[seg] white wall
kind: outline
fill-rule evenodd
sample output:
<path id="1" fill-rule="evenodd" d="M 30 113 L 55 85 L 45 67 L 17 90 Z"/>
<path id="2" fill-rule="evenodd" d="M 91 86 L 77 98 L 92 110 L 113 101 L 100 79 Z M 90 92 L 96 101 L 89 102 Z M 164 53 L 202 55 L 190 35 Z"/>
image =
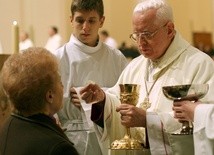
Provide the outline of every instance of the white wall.
<path id="1" fill-rule="evenodd" d="M 63 38 L 63 42 L 66 42 L 68 40 L 67 35 L 67 31 L 69 22 L 69 16 L 68 12 L 70 8 L 67 6 L 67 2 L 72 0 L 0 0 L 0 39 L 3 45 L 4 53 L 12 53 L 11 42 L 12 35 L 11 32 L 11 25 L 14 20 L 18 21 L 20 29 L 20 31 L 24 30 L 30 33 L 30 37 L 34 42 L 36 46 L 44 46 L 48 38 L 48 34 L 47 34 L 49 26 L 55 25 L 59 28 L 59 32 Z"/>
<path id="2" fill-rule="evenodd" d="M 0 39 L 3 47 L 3 51 L 9 53 L 11 49 L 12 44 L 11 42 L 12 40 L 11 27 L 14 20 L 20 21 L 21 17 L 21 9 L 20 4 L 21 6 L 21 0 L 0 0 Z"/>

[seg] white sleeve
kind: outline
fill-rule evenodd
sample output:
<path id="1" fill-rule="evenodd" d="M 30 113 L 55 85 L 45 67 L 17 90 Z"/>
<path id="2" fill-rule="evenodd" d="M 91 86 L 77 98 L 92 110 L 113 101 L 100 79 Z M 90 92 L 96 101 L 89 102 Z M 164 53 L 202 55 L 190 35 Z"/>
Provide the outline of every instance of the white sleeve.
<path id="1" fill-rule="evenodd" d="M 197 132 L 203 129 L 205 129 L 205 133 L 208 139 L 214 139 L 214 104 L 201 104 L 197 106 L 195 110 L 194 119 L 194 132 Z"/>

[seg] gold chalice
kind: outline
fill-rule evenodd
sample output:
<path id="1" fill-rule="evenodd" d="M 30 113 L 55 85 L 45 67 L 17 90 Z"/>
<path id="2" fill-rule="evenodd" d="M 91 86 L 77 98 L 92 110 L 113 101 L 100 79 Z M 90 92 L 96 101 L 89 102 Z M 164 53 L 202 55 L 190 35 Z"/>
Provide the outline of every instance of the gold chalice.
<path id="1" fill-rule="evenodd" d="M 163 92 L 165 96 L 169 99 L 170 99 L 174 101 L 178 101 L 187 100 L 195 102 L 196 101 L 201 98 L 203 98 L 206 94 L 209 88 L 209 85 L 207 84 L 189 84 L 187 85 L 182 85 L 166 86 L 162 87 Z M 193 128 L 194 127 L 190 126 L 190 122 L 186 121 L 183 121 L 182 124 L 182 128 L 180 132 L 181 133 L 175 133 L 173 134 L 180 135 L 188 135 L 193 134 Z"/>
<path id="2" fill-rule="evenodd" d="M 140 86 L 136 84 L 120 84 L 120 97 L 121 103 L 125 103 L 134 105 L 135 107 L 138 101 L 139 95 L 139 90 Z M 126 128 L 126 132 L 125 136 L 121 139 L 119 140 L 115 140 L 111 145 L 111 149 L 122 149 L 126 150 L 131 149 L 142 149 L 141 143 L 138 140 L 134 139 L 131 137 L 130 128 Z"/>

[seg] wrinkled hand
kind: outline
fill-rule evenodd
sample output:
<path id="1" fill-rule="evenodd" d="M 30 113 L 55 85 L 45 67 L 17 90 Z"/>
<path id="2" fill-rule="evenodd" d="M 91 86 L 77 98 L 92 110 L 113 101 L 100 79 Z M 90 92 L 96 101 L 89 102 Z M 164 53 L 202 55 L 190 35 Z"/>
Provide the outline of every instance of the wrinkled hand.
<path id="1" fill-rule="evenodd" d="M 81 107 L 80 99 L 79 98 L 75 89 L 73 88 L 74 87 L 70 88 L 70 93 L 71 103 L 73 104 L 80 109 Z"/>
<path id="2" fill-rule="evenodd" d="M 178 119 L 180 121 L 178 122 L 187 121 L 193 121 L 194 119 L 194 112 L 197 105 L 201 103 L 200 102 L 184 101 L 175 101 L 173 104 L 173 108 L 172 108 L 174 112 L 174 118 Z"/>
<path id="3" fill-rule="evenodd" d="M 105 94 L 101 88 L 96 84 L 91 83 L 87 85 L 87 86 L 80 90 L 80 94 L 83 101 L 84 99 L 86 103 L 90 103 L 92 104 L 97 103 L 103 101 L 104 101 L 105 98 Z"/>
<path id="4" fill-rule="evenodd" d="M 121 104 L 120 106 L 115 109 L 117 110 L 115 111 L 120 112 L 121 116 L 121 124 L 127 127 L 145 127 L 146 125 L 146 111 L 141 108 L 139 108 L 129 104 Z"/>

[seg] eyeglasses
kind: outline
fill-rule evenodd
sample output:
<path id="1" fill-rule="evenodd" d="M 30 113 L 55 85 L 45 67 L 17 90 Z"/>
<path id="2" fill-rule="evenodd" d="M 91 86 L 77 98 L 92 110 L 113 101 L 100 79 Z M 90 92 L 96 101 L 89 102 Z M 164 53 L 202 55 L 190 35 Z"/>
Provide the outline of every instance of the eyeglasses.
<path id="1" fill-rule="evenodd" d="M 150 32 L 146 31 L 141 33 L 134 33 L 130 35 L 130 37 L 134 42 L 138 42 L 140 38 L 140 41 L 142 39 L 147 41 L 153 39 L 155 35 L 156 35 L 159 30 L 167 25 L 167 23 L 165 24 L 164 25 L 160 27 L 156 30 L 154 32 Z"/>

